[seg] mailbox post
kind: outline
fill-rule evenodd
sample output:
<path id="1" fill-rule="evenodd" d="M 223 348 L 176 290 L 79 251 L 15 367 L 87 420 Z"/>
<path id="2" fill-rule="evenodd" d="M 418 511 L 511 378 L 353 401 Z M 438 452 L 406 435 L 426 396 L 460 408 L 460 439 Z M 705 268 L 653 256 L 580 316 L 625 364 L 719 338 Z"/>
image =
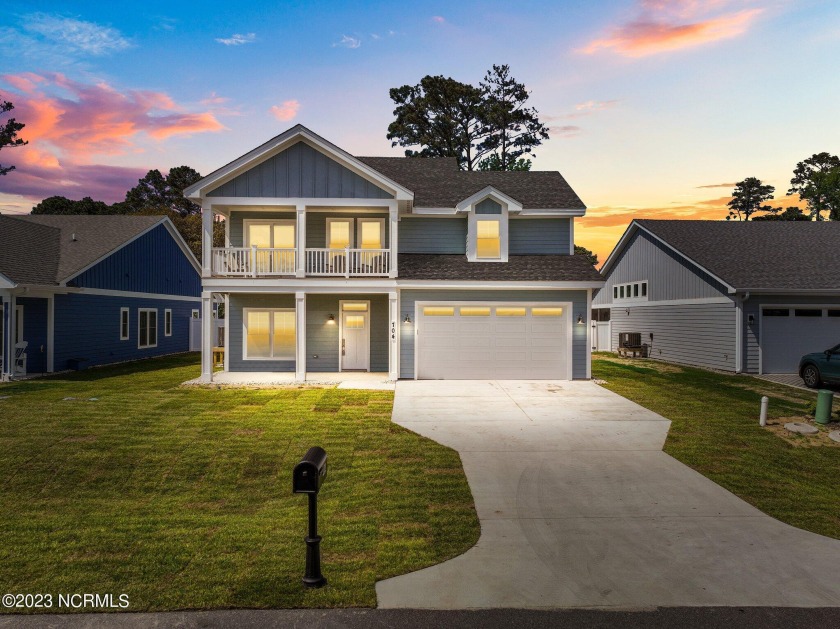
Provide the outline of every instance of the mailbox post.
<path id="1" fill-rule="evenodd" d="M 308 534 L 304 539 L 307 547 L 306 552 L 306 566 L 303 581 L 304 586 L 315 588 L 324 586 L 327 582 L 321 573 L 320 560 L 320 542 L 322 538 L 317 533 L 317 496 L 327 472 L 327 454 L 321 447 L 311 447 L 293 470 L 293 493 L 302 493 L 308 495 L 309 512 L 308 517 Z"/>

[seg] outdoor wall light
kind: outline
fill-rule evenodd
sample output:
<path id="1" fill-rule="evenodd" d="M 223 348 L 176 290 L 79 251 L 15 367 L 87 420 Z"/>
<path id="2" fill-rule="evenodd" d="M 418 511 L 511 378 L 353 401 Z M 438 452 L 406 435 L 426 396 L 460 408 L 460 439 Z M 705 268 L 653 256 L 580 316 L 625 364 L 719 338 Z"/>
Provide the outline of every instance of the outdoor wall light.
<path id="1" fill-rule="evenodd" d="M 327 320 L 327 324 L 334 325 L 335 323 L 335 318 L 333 314 L 329 314 Z"/>
<path id="2" fill-rule="evenodd" d="M 577 324 L 582 325 L 586 324 L 585 323 L 582 314 L 579 314 L 577 320 Z"/>
<path id="3" fill-rule="evenodd" d="M 748 323 L 749 325 L 753 325 L 755 321 L 754 316 L 755 315 L 749 314 L 748 317 Z"/>
<path id="4" fill-rule="evenodd" d="M 407 313 L 403 319 L 403 323 L 409 324 L 412 322 L 410 317 Z"/>

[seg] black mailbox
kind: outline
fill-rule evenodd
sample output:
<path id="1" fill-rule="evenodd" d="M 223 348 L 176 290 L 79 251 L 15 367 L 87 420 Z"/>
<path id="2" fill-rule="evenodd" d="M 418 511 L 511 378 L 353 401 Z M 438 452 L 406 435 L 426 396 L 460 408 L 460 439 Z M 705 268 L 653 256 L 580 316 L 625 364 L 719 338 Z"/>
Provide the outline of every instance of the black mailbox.
<path id="1" fill-rule="evenodd" d="M 312 447 L 307 452 L 302 459 L 295 467 L 293 471 L 293 493 L 317 494 L 327 474 L 327 454 L 321 447 Z"/>

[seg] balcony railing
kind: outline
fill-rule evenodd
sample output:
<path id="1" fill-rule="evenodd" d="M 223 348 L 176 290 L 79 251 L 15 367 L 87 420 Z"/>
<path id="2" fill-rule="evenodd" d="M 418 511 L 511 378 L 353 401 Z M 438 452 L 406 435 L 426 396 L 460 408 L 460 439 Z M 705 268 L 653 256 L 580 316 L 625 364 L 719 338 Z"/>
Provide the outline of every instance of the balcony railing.
<path id="1" fill-rule="evenodd" d="M 285 248 L 229 247 L 212 249 L 212 274 L 218 276 L 241 277 L 260 277 L 290 275 L 295 275 L 297 270 L 296 249 Z M 354 249 L 306 248 L 305 253 L 305 275 L 310 276 L 337 276 L 341 277 L 388 276 L 391 268 L 391 252 L 387 249 Z"/>

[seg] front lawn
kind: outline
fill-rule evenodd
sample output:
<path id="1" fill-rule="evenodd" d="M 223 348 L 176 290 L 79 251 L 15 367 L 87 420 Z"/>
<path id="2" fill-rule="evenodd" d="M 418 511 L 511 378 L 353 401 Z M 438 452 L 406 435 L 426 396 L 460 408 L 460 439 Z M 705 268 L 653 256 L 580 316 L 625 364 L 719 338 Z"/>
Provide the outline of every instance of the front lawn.
<path id="1" fill-rule="evenodd" d="M 750 377 L 730 375 L 647 360 L 622 359 L 609 354 L 595 354 L 592 365 L 593 377 L 605 380 L 605 387 L 671 420 L 671 427 L 664 449 L 667 453 L 711 479 L 771 516 L 797 527 L 840 539 L 840 445 L 823 438 L 787 437 L 779 424 L 803 418 L 809 403 L 816 399 L 816 393 L 776 384 Z M 764 429 L 757 425 L 762 395 L 770 397 L 768 419 L 776 425 Z M 837 423 L 831 423 L 831 431 L 840 428 Z"/>
<path id="2" fill-rule="evenodd" d="M 390 423 L 393 393 L 313 388 L 219 390 L 178 386 L 198 373 L 196 356 L 177 356 L 0 386 L 0 424 L 0 593 L 89 593 L 129 595 L 129 611 L 228 608 L 375 606 L 375 581 L 431 565 L 467 551 L 477 540 L 480 529 L 458 453 Z M 319 500 L 323 571 L 330 585 L 310 592 L 302 587 L 307 498 L 290 494 L 292 467 L 312 444 L 326 448 L 330 469 Z"/>

